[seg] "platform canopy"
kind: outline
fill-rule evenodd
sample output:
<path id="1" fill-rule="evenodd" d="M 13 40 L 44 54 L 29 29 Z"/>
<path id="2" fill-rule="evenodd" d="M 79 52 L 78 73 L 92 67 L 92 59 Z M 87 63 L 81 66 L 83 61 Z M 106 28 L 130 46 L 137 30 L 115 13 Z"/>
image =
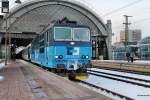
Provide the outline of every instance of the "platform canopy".
<path id="1" fill-rule="evenodd" d="M 62 19 L 66 17 L 70 20 L 75 21 L 77 21 L 78 24 L 87 25 L 91 28 L 93 36 L 98 34 L 102 36 L 108 36 L 108 31 L 106 26 L 99 16 L 92 10 L 88 7 L 81 3 L 75 0 L 30 0 L 26 2 L 25 2 L 10 10 L 10 12 L 7 16 L 7 20 L 8 24 L 9 32 L 13 33 L 32 32 L 41 33 L 45 27 L 46 27 L 51 24 L 53 24 L 57 21 Z M 6 21 L 2 21 L 2 22 L 0 25 L 1 31 L 5 32 L 6 25 Z M 6 14 L 5 17 L 6 19 Z"/>

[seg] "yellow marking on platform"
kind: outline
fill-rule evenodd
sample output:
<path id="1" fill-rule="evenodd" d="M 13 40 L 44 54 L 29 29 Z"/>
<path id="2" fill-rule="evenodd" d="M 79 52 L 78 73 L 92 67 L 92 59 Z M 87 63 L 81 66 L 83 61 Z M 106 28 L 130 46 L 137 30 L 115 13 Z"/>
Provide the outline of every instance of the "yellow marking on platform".
<path id="1" fill-rule="evenodd" d="M 63 77 L 63 79 L 68 80 L 69 80 L 68 77 Z"/>
<path id="2" fill-rule="evenodd" d="M 90 78 L 87 76 L 77 76 L 76 79 L 82 80 Z"/>
<path id="3" fill-rule="evenodd" d="M 85 75 L 83 76 L 76 76 L 76 79 L 82 80 L 90 78 L 89 77 Z M 67 76 L 61 78 L 64 78 L 62 79 L 69 80 Z"/>

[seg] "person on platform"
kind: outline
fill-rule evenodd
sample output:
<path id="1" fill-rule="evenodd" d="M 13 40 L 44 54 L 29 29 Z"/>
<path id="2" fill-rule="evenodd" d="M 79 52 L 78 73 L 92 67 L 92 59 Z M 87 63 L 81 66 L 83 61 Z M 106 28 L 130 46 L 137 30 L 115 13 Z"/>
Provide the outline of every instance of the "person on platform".
<path id="1" fill-rule="evenodd" d="M 127 60 L 129 63 L 130 59 L 130 53 L 128 52 L 126 54 Z"/>
<path id="2" fill-rule="evenodd" d="M 132 64 L 134 60 L 134 53 L 131 53 L 130 57 Z"/>

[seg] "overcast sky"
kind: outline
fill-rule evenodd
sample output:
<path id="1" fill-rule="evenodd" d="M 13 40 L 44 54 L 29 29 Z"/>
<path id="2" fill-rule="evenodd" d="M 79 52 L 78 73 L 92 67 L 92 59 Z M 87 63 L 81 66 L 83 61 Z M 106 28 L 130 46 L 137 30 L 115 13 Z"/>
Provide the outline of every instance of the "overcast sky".
<path id="1" fill-rule="evenodd" d="M 131 22 L 130 29 L 141 29 L 142 31 L 142 37 L 150 36 L 150 0 L 77 0 L 83 3 L 91 8 L 97 13 L 98 13 L 105 23 L 108 20 L 106 19 L 111 19 L 112 21 L 113 33 L 115 33 L 114 40 L 115 42 L 116 40 L 116 36 L 118 41 L 119 41 L 119 32 L 124 29 L 124 25 L 121 23 L 123 23 L 125 18 L 124 19 L 123 15 L 129 15 L 134 17 L 129 18 L 129 22 Z M 16 0 L 9 0 L 10 2 L 10 6 L 13 7 L 14 5 L 14 3 L 12 3 Z M 30 1 L 28 0 L 20 0 L 23 1 Z M 117 9 L 121 8 L 120 10 Z M 123 6 L 125 8 L 122 8 Z M 127 6 L 128 5 L 130 6 Z"/>

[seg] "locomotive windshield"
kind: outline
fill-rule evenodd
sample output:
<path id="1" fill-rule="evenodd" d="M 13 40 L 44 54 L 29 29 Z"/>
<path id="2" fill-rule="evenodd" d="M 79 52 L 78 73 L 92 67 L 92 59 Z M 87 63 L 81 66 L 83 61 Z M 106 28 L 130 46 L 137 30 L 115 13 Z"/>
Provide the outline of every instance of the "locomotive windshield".
<path id="1" fill-rule="evenodd" d="M 73 41 L 71 40 L 76 41 L 90 41 L 90 30 L 87 28 L 78 28 L 64 27 L 55 27 L 54 30 L 54 39 L 58 41 L 63 41 L 61 40 L 66 41 L 71 41 L 69 40 Z"/>
<path id="2" fill-rule="evenodd" d="M 74 32 L 73 37 L 74 35 L 73 40 L 78 41 L 90 41 L 90 30 L 87 28 L 74 28 L 73 31 Z"/>
<path id="3" fill-rule="evenodd" d="M 71 40 L 71 28 L 65 27 L 55 27 L 54 32 L 55 35 L 54 36 L 55 40 Z"/>

